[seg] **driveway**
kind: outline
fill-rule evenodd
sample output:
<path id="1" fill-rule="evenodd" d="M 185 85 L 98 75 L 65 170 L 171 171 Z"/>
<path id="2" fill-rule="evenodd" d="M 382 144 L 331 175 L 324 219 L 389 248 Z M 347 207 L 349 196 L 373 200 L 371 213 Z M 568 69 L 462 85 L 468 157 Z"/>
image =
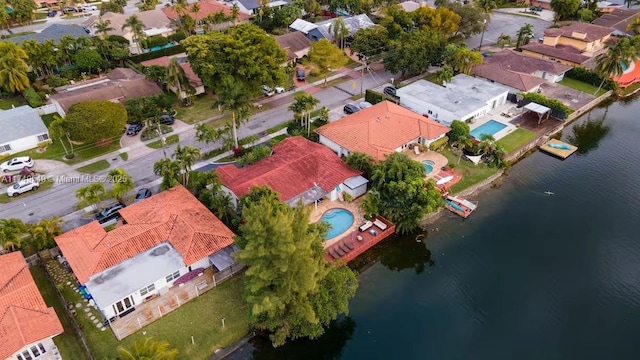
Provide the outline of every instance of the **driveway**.
<path id="1" fill-rule="evenodd" d="M 121 137 L 120 143 L 121 149 L 126 149 L 128 157 L 127 161 L 128 161 L 146 156 L 157 150 L 155 150 L 141 143 L 141 137 L 142 130 L 140 133 L 134 136 L 129 136 L 125 134 Z M 165 135 L 165 139 L 173 133 L 190 126 L 182 121 L 176 119 L 175 123 L 171 127 L 173 128 L 173 132 Z M 195 128 L 179 135 L 180 138 L 190 138 L 195 136 Z"/>

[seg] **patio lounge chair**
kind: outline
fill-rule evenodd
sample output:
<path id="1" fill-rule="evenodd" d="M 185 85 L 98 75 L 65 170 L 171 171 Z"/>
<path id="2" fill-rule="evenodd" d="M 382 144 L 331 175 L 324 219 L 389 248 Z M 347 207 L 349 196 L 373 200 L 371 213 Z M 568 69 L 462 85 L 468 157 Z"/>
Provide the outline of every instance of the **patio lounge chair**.
<path id="1" fill-rule="evenodd" d="M 420 155 L 420 150 L 418 145 L 415 145 L 413 146 L 414 152 L 416 155 Z"/>
<path id="2" fill-rule="evenodd" d="M 180 294 L 180 296 L 184 301 L 188 301 L 189 299 L 189 295 L 184 291 L 183 290 Z"/>
<path id="3" fill-rule="evenodd" d="M 337 246 L 341 249 L 346 253 L 348 253 L 352 250 L 345 245 L 346 244 L 341 243 Z"/>
<path id="4" fill-rule="evenodd" d="M 177 306 L 177 304 L 176 300 L 172 297 L 171 297 L 168 299 L 168 303 L 171 308 L 172 306 L 172 308 Z"/>
<path id="5" fill-rule="evenodd" d="M 145 316 L 146 316 L 147 320 L 152 320 L 153 318 L 153 313 L 150 309 L 146 309 L 144 312 Z"/>
<path id="6" fill-rule="evenodd" d="M 345 254 L 345 252 L 339 247 L 338 246 L 334 246 L 333 249 L 339 256 L 344 256 Z"/>
<path id="7" fill-rule="evenodd" d="M 374 225 L 384 231 L 385 230 L 387 229 L 387 225 L 378 219 L 377 218 L 374 222 Z"/>
<path id="8" fill-rule="evenodd" d="M 373 226 L 373 223 L 370 221 L 368 221 L 359 227 L 360 232 L 363 232 L 367 230 Z"/>
<path id="9" fill-rule="evenodd" d="M 329 252 L 330 255 L 335 259 L 341 258 L 340 257 L 340 256 L 334 249 L 330 249 Z"/>
<path id="10" fill-rule="evenodd" d="M 346 247 L 350 249 L 351 250 L 355 249 L 355 245 L 350 241 L 345 241 L 344 243 Z"/>

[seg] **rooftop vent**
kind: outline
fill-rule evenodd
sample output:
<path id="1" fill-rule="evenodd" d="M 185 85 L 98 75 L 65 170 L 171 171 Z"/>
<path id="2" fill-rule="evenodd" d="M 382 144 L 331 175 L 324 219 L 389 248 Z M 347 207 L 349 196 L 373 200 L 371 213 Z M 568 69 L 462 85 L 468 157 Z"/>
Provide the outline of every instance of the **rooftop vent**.
<path id="1" fill-rule="evenodd" d="M 454 102 L 455 104 L 459 104 L 461 102 L 459 100 L 455 100 Z"/>

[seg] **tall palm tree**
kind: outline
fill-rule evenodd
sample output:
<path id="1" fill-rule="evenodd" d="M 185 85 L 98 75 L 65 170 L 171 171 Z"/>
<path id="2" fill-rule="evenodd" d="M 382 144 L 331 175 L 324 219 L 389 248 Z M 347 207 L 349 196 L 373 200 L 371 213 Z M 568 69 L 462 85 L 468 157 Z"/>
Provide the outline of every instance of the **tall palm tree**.
<path id="1" fill-rule="evenodd" d="M 103 183 L 93 183 L 91 184 L 77 189 L 76 194 L 76 198 L 88 206 L 91 206 L 95 209 L 100 201 L 105 198 L 106 192 Z"/>
<path id="2" fill-rule="evenodd" d="M 55 216 L 50 219 L 43 219 L 36 223 L 29 226 L 29 243 L 37 251 L 43 250 L 55 246 L 54 238 L 63 233 L 62 226 L 63 220 L 59 217 Z"/>
<path id="3" fill-rule="evenodd" d="M 0 88 L 11 94 L 24 91 L 31 84 L 27 75 L 28 70 L 28 66 L 26 62 L 28 59 L 26 52 L 15 44 L 7 41 L 3 42 L 0 42 Z"/>
<path id="4" fill-rule="evenodd" d="M 108 176 L 110 181 L 113 185 L 110 193 L 112 197 L 117 199 L 118 201 L 122 201 L 127 192 L 134 189 L 134 183 L 131 176 L 126 171 L 121 168 L 116 168 L 109 171 Z"/>
<path id="5" fill-rule="evenodd" d="M 232 112 L 232 134 L 235 148 L 238 148 L 237 127 L 237 122 L 241 121 L 250 110 L 250 105 L 251 97 L 250 92 L 246 90 L 244 86 L 240 84 L 236 84 L 232 79 L 227 77 L 222 80 L 221 85 L 217 92 L 217 102 L 213 105 Z"/>
<path id="6" fill-rule="evenodd" d="M 501 34 L 498 38 L 497 44 L 499 44 L 503 49 L 506 45 L 510 44 L 512 40 L 511 36 L 510 36 L 506 34 Z"/>
<path id="7" fill-rule="evenodd" d="M 154 163 L 153 168 L 154 173 L 158 176 L 162 176 L 161 189 L 164 190 L 168 189 L 180 184 L 180 180 L 182 176 L 180 164 L 176 161 L 171 161 L 170 159 L 164 158 Z"/>
<path id="8" fill-rule="evenodd" d="M 640 49 L 627 37 L 623 37 L 614 42 L 607 43 L 605 52 L 596 57 L 596 64 L 594 71 L 602 77 L 602 80 L 594 95 L 601 89 L 605 81 L 613 76 L 613 77 L 620 76 L 624 73 L 624 69 L 629 67 L 631 63 L 637 61 Z"/>
<path id="9" fill-rule="evenodd" d="M 217 141 L 221 139 L 223 135 L 226 135 L 228 127 L 215 128 L 205 123 L 196 125 L 196 141 L 200 142 L 204 142 L 206 144 L 212 143 Z"/>
<path id="10" fill-rule="evenodd" d="M 164 79 L 166 82 L 167 91 L 172 88 L 176 88 L 179 98 L 188 105 L 190 103 L 190 99 L 193 94 L 195 94 L 195 89 L 191 85 L 188 78 L 185 73 L 184 69 L 179 62 L 178 64 L 177 58 L 173 57 L 170 61 L 169 66 L 167 67 Z"/>
<path id="11" fill-rule="evenodd" d="M 194 16 L 194 21 L 196 30 L 197 32 L 198 27 L 198 23 L 199 19 L 198 18 L 199 12 L 201 9 L 199 4 L 198 3 L 194 3 L 191 7 L 191 12 L 192 12 Z"/>
<path id="12" fill-rule="evenodd" d="M 109 25 L 111 25 L 111 21 L 107 19 L 108 20 L 103 20 L 100 18 L 96 24 L 95 27 L 95 33 L 101 37 L 106 38 L 109 32 L 114 30 L 115 29 Z"/>
<path id="13" fill-rule="evenodd" d="M 16 251 L 22 247 L 22 242 L 24 239 L 24 235 L 28 229 L 27 227 L 21 220 L 13 218 L 8 219 L 0 219 L 0 245 L 2 251 Z"/>
<path id="14" fill-rule="evenodd" d="M 52 136 L 57 137 L 65 152 L 65 157 L 69 159 L 73 156 L 74 149 L 73 148 L 73 144 L 69 138 L 68 132 L 65 131 L 64 126 L 64 120 L 61 116 L 56 113 L 53 117 L 53 121 L 49 125 L 49 131 Z M 67 137 L 66 138 L 70 146 L 70 151 L 68 151 L 67 147 L 64 142 L 63 137 Z"/>
<path id="15" fill-rule="evenodd" d="M 118 350 L 123 359 L 128 360 L 174 360 L 178 354 L 178 350 L 174 348 L 172 350 L 170 344 L 165 341 L 155 341 L 151 338 L 147 338 L 142 342 L 137 341 L 132 345 L 131 349 L 126 349 L 119 346 Z"/>
<path id="16" fill-rule="evenodd" d="M 192 167 L 199 158 L 200 160 L 201 156 L 200 149 L 198 148 L 187 146 L 181 148 L 179 144 L 175 150 L 173 156 L 180 165 L 183 179 L 183 184 L 185 187 L 188 186 L 189 178 L 189 173 L 192 169 Z"/>
<path id="17" fill-rule="evenodd" d="M 129 28 L 133 34 L 133 38 L 137 45 L 139 53 L 142 53 L 140 42 L 145 38 L 144 30 L 145 26 L 143 22 L 135 15 L 132 15 L 127 18 L 121 29 Z"/>
<path id="18" fill-rule="evenodd" d="M 627 26 L 627 30 L 630 31 L 631 31 L 635 34 L 640 34 L 640 18 L 636 18 Z"/>
<path id="19" fill-rule="evenodd" d="M 338 16 L 329 27 L 329 32 L 333 35 L 335 43 L 340 49 L 344 48 L 344 39 L 349 35 L 349 31 L 343 18 Z"/>
<path id="20" fill-rule="evenodd" d="M 528 23 L 525 23 L 518 31 L 516 35 L 517 36 L 516 45 L 516 49 L 520 49 L 523 46 L 528 44 L 530 39 L 533 34 L 533 25 Z"/>

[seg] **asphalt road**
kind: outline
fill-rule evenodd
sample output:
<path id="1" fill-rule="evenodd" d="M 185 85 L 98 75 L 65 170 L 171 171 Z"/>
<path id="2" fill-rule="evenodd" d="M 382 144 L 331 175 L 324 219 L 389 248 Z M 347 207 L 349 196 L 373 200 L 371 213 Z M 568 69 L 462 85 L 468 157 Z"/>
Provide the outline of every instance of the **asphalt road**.
<path id="1" fill-rule="evenodd" d="M 75 195 L 76 190 L 88 183 L 68 183 L 56 182 L 52 188 L 42 192 L 30 195 L 25 194 L 10 203 L 0 205 L 0 218 L 17 218 L 27 222 L 33 222 L 56 215 L 63 216 L 73 213 L 77 202 Z M 118 155 L 108 160 L 112 168 L 121 167 L 134 178 L 136 188 L 159 179 L 153 172 L 153 164 L 164 157 L 161 149 L 137 158 L 131 158 L 124 162 Z M 290 101 L 277 107 L 257 114 L 239 128 L 238 133 L 240 138 L 263 132 L 270 128 L 292 119 L 293 115 L 287 108 Z M 319 107 L 339 108 L 350 101 L 348 93 L 335 87 L 329 87 L 313 95 L 320 100 Z M 195 131 L 191 130 L 180 134 L 179 145 L 200 147 L 204 153 L 218 147 L 217 143 L 206 145 L 195 141 Z M 381 70 L 375 75 L 364 75 L 364 89 L 374 88 L 393 76 Z M 90 221 L 90 218 L 77 217 L 67 221 L 64 228 L 69 229 Z M 339 87 L 352 90 L 354 80 L 359 84 L 360 79 L 355 80 L 347 78 Z M 172 154 L 176 145 L 167 147 L 167 155 Z M 293 93 L 287 93 L 279 96 L 291 99 Z M 107 175 L 107 170 L 90 176 Z"/>
<path id="2" fill-rule="evenodd" d="M 517 32 L 524 24 L 528 23 L 533 25 L 533 29 L 534 35 L 533 40 L 535 41 L 538 37 L 542 37 L 545 29 L 549 27 L 552 23 L 540 19 L 502 13 L 494 12 L 489 23 L 487 25 L 482 43 L 483 43 L 483 47 L 487 45 L 495 44 L 501 34 L 509 35 L 515 41 Z M 465 42 L 469 48 L 477 48 L 480 44 L 481 34 L 479 34 L 469 38 Z"/>

